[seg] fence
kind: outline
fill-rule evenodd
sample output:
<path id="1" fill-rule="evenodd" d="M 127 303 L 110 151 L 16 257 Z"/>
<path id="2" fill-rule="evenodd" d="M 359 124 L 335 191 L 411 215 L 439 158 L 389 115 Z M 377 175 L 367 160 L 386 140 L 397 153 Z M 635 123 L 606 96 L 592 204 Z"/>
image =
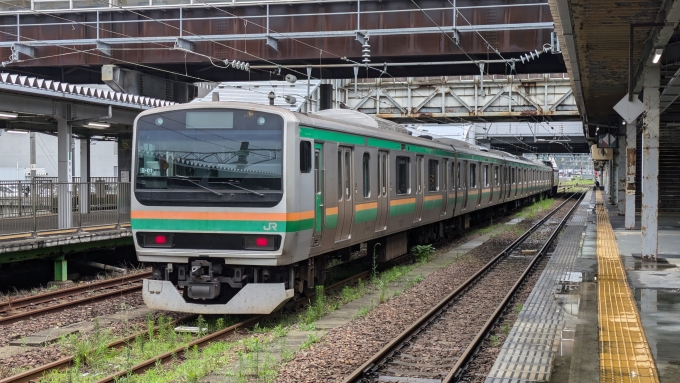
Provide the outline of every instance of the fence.
<path id="1" fill-rule="evenodd" d="M 61 229 L 84 228 L 111 225 L 117 226 L 130 222 L 130 183 L 115 182 L 102 179 L 91 182 L 57 182 L 47 178 L 37 178 L 33 181 L 0 181 L 0 235 L 34 233 Z"/>

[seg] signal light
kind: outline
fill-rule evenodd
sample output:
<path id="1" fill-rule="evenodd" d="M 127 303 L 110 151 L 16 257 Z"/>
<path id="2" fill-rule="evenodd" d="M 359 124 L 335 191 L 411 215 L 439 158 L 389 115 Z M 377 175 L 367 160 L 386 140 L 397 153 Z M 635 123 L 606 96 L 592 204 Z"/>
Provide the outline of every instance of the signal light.
<path id="1" fill-rule="evenodd" d="M 164 235 L 156 235 L 154 240 L 155 244 L 160 245 L 166 245 L 167 243 L 167 237 Z"/>
<path id="2" fill-rule="evenodd" d="M 267 247 L 269 242 L 267 238 L 265 237 L 260 237 L 256 238 L 256 246 L 261 247 Z"/>

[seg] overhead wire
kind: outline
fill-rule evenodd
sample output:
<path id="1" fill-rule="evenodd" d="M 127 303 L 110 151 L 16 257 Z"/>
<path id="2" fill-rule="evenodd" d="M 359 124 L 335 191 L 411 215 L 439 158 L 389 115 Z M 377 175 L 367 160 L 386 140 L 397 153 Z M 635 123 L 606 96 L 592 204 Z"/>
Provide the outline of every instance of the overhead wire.
<path id="1" fill-rule="evenodd" d="M 464 16 L 455 8 L 455 18 L 459 15 L 468 23 L 475 33 L 479 35 L 486 44 L 488 48 L 492 49 L 511 69 L 511 74 L 515 69 L 515 60 L 511 60 L 505 59 L 499 51 L 488 42 Z M 468 59 L 473 62 L 477 62 L 479 60 L 474 60 L 460 45 L 458 42 L 446 33 L 440 25 L 434 20 L 413 0 L 410 0 L 444 35 L 455 44 Z M 497 84 L 494 78 L 491 78 L 491 83 L 498 87 L 503 93 L 505 90 L 501 85 Z M 545 122 L 540 122 L 535 116 L 531 116 L 537 124 L 542 124 Z M 455 7 L 452 2 L 448 0 L 451 5 Z M 488 69 L 486 75 L 490 76 Z M 484 75 L 484 71 L 482 68 L 482 75 Z M 517 79 L 522 83 L 521 78 Z"/>

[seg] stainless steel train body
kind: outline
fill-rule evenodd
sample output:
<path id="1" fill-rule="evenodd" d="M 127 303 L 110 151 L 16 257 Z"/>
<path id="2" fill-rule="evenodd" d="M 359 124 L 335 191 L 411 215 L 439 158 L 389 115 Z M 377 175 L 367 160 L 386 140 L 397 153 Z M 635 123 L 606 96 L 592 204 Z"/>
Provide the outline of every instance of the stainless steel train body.
<path id="1" fill-rule="evenodd" d="M 324 281 L 327 262 L 334 258 L 349 260 L 350 252 L 365 242 L 384 261 L 406 253 L 410 245 L 432 241 L 468 227 L 471 219 L 514 207 L 553 190 L 553 168 L 499 151 L 481 149 L 456 140 L 429 140 L 318 115 L 304 115 L 273 107 L 239 103 L 221 102 L 171 106 L 141 113 L 134 125 L 132 230 L 139 261 L 153 263 L 153 278 L 144 281 L 143 297 L 149 308 L 198 313 L 270 313 L 298 293 Z"/>

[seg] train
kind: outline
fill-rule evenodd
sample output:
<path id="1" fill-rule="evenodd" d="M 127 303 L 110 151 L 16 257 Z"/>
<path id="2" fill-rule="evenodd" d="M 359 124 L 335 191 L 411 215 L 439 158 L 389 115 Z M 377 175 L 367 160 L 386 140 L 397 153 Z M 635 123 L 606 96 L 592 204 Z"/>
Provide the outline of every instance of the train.
<path id="1" fill-rule="evenodd" d="M 398 124 L 349 110 L 339 109 L 303 114 L 272 106 L 220 101 L 169 106 L 145 111 L 134 122 L 132 169 L 131 227 L 138 260 L 152 266 L 152 277 L 143 281 L 143 298 L 148 308 L 199 314 L 268 314 L 280 308 L 294 296 L 306 293 L 325 281 L 328 263 L 346 262 L 361 249 L 383 263 L 408 253 L 412 245 L 431 243 L 469 228 L 471 224 L 545 197 L 556 191 L 555 166 L 451 139 L 414 137 Z"/>

